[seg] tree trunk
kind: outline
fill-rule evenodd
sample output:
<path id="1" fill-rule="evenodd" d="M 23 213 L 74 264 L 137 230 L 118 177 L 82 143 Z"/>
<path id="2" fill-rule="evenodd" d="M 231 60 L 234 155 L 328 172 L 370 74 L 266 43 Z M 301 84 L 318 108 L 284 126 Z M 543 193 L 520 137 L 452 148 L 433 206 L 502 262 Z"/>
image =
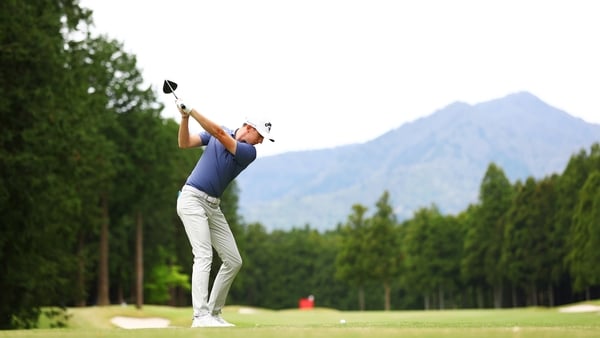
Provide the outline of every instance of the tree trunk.
<path id="1" fill-rule="evenodd" d="M 494 307 L 497 308 L 501 308 L 502 306 L 503 290 L 503 286 L 501 282 L 500 281 L 499 285 L 495 285 L 494 288 Z"/>
<path id="2" fill-rule="evenodd" d="M 512 291 L 512 304 L 513 308 L 516 308 L 518 306 L 517 297 L 516 287 L 513 285 L 511 289 Z"/>
<path id="3" fill-rule="evenodd" d="M 136 278 L 136 308 L 141 309 L 144 301 L 143 296 L 143 273 L 144 275 L 143 266 L 143 217 L 140 211 L 137 211 L 136 218 Z"/>
<path id="4" fill-rule="evenodd" d="M 478 308 L 482 309 L 484 306 L 484 299 L 482 287 L 477 287 L 477 300 Z"/>
<path id="5" fill-rule="evenodd" d="M 77 253 L 78 257 L 77 280 L 77 297 L 75 305 L 77 307 L 82 307 L 86 306 L 86 297 L 85 268 L 84 246 L 85 247 L 84 241 L 84 237 L 81 230 L 78 235 L 78 242 Z"/>
<path id="6" fill-rule="evenodd" d="M 122 305 L 125 305 L 126 303 L 124 298 L 123 287 L 121 283 L 119 283 L 117 289 L 117 302 Z"/>
<path id="7" fill-rule="evenodd" d="M 359 286 L 358 295 L 359 310 L 361 311 L 365 311 L 365 299 L 364 288 L 363 286 Z"/>
<path id="8" fill-rule="evenodd" d="M 110 305 L 109 294 L 109 271 L 108 266 L 109 256 L 109 214 L 108 199 L 106 195 L 101 196 L 102 216 L 102 221 L 100 234 L 99 253 L 99 263 L 98 286 L 97 306 L 101 306 Z"/>
<path id="9" fill-rule="evenodd" d="M 438 290 L 438 294 L 439 300 L 438 299 L 439 305 L 439 309 L 443 310 L 445 308 L 444 297 L 444 292 L 442 287 L 440 286 Z"/>
<path id="10" fill-rule="evenodd" d="M 555 303 L 554 296 L 554 289 L 552 284 L 550 284 L 548 288 L 548 303 L 549 307 L 554 307 Z"/>
<path id="11" fill-rule="evenodd" d="M 430 298 L 428 294 L 427 293 L 424 297 L 424 308 L 425 310 L 429 310 L 430 308 Z"/>
<path id="12" fill-rule="evenodd" d="M 173 306 L 173 307 L 177 305 L 177 287 L 169 287 L 169 291 L 168 289 L 169 295 L 169 300 L 167 301 L 167 305 L 169 306 Z"/>
<path id="13" fill-rule="evenodd" d="M 390 283 L 386 281 L 385 283 L 384 281 L 384 307 L 385 311 L 389 311 L 391 308 L 391 300 L 390 302 L 391 294 L 391 288 L 389 284 Z"/>
<path id="14" fill-rule="evenodd" d="M 585 295 L 585 299 L 586 301 L 590 301 L 591 299 L 591 294 L 590 287 L 586 287 Z"/>
<path id="15" fill-rule="evenodd" d="M 537 288 L 535 284 L 533 282 L 530 287 L 530 291 L 531 303 L 532 306 L 538 306 L 538 301 Z"/>

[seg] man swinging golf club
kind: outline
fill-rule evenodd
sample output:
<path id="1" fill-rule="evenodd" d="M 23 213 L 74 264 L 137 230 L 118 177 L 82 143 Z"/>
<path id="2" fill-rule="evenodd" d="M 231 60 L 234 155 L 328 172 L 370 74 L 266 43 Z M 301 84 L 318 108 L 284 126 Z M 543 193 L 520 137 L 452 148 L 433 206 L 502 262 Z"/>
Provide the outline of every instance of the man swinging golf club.
<path id="1" fill-rule="evenodd" d="M 243 264 L 232 232 L 220 208 L 220 198 L 226 188 L 256 157 L 255 145 L 262 143 L 264 139 L 274 140 L 270 138 L 271 122 L 258 119 L 247 119 L 239 129 L 231 130 L 220 126 L 192 108 L 183 104 L 182 99 L 177 99 L 176 104 L 182 117 L 178 135 L 179 148 L 206 147 L 182 189 L 177 202 L 177 212 L 182 221 L 191 246 L 194 259 L 192 277 L 192 296 L 193 316 L 192 327 L 218 327 L 235 326 L 223 319 L 221 315 L 231 284 Z M 221 259 L 222 264 L 216 277 L 209 297 L 208 291 L 213 246 Z M 198 134 L 190 134 L 188 122 L 190 116 L 194 118 L 204 130 Z"/>

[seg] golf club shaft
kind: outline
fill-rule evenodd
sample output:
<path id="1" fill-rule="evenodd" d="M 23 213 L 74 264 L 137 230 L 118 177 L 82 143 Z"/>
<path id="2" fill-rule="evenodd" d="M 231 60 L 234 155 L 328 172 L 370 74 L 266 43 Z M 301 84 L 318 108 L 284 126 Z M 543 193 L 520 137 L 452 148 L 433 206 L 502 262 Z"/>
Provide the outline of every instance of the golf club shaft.
<path id="1" fill-rule="evenodd" d="M 175 91 L 168 80 L 164 82 L 169 86 L 169 87 L 171 91 L 172 95 L 173 94 L 176 99 L 178 99 L 177 94 L 176 96 Z"/>

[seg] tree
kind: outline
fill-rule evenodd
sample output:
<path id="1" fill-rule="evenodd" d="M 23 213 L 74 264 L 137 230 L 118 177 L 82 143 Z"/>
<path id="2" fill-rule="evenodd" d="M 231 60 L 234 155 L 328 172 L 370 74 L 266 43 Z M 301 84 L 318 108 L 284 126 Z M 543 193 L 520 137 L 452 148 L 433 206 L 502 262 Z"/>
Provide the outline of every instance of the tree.
<path id="1" fill-rule="evenodd" d="M 479 204 L 475 212 L 474 224 L 467 231 L 464 246 L 464 254 L 461 264 L 461 272 L 467 282 L 477 286 L 479 307 L 484 307 L 483 288 L 488 285 L 493 287 L 494 307 L 501 307 L 503 270 L 499 264 L 501 246 L 504 230 L 503 216 L 510 206 L 512 195 L 512 188 L 502 169 L 492 162 L 488 167 L 481 184 L 479 196 Z"/>
<path id="2" fill-rule="evenodd" d="M 251 223 L 245 227 L 242 234 L 245 245 L 244 250 L 239 249 L 243 260 L 243 267 L 236 278 L 236 283 L 241 287 L 232 288 L 231 292 L 233 297 L 243 304 L 260 304 L 261 298 L 268 293 L 269 282 L 268 278 L 269 262 L 271 261 L 273 252 L 271 242 L 264 226 L 258 223 Z"/>
<path id="3" fill-rule="evenodd" d="M 403 241 L 401 245 L 404 256 L 405 264 L 405 274 L 403 277 L 403 286 L 422 296 L 425 310 L 430 308 L 430 295 L 434 287 L 428 266 L 429 262 L 429 252 L 431 248 L 428 241 L 429 237 L 430 220 L 433 216 L 432 213 L 437 211 L 424 208 L 420 208 L 414 213 L 414 217 L 405 223 Z"/>
<path id="4" fill-rule="evenodd" d="M 552 224 L 553 194 L 551 185 L 546 181 L 539 184 L 530 177 L 516 194 L 513 204 L 507 215 L 507 224 L 505 228 L 505 239 L 502 252 L 502 266 L 505 267 L 508 279 L 515 285 L 524 288 L 528 296 L 528 305 L 538 306 L 538 287 L 549 278 L 549 267 L 551 263 L 546 258 L 551 249 L 548 245 L 548 230 Z"/>
<path id="5" fill-rule="evenodd" d="M 75 283 L 71 277 L 76 273 L 77 261 L 70 253 L 76 245 L 78 224 L 76 220 L 81 216 L 83 201 L 77 187 L 71 183 L 72 173 L 77 170 L 79 156 L 74 146 L 85 129 L 81 85 L 72 86 L 80 73 L 68 71 L 70 52 L 66 46 L 67 35 L 89 19 L 90 13 L 80 8 L 76 0 L 42 1 L 33 2 L 3 1 L 0 5 L 0 79 L 0 103 L 0 220 L 3 226 L 0 232 L 0 285 L 3 295 L 0 305 L 0 329 L 5 329 L 35 326 L 43 305 L 60 304 L 71 299 L 71 290 L 75 289 Z"/>
<path id="6" fill-rule="evenodd" d="M 460 306 L 469 307 L 474 307 L 477 303 L 477 298 L 475 294 L 477 286 L 467 282 L 468 279 L 464 270 L 463 261 L 464 263 L 466 237 L 468 232 L 474 225 L 476 221 L 475 217 L 477 213 L 478 205 L 473 204 L 469 204 L 466 210 L 459 213 L 456 218 L 460 228 L 462 239 L 461 244 L 460 259 L 458 262 L 458 273 L 457 278 L 462 288 L 462 292 L 460 295 Z"/>
<path id="7" fill-rule="evenodd" d="M 119 213 L 112 213 L 115 226 L 133 225 L 132 235 L 124 238 L 135 238 L 134 246 L 135 260 L 135 301 L 138 308 L 143 305 L 144 249 L 144 228 L 147 216 L 161 208 L 160 200 L 170 196 L 164 203 L 174 202 L 176 187 L 170 184 L 171 154 L 175 149 L 174 136 L 167 134 L 159 114 L 161 106 L 152 106 L 155 98 L 150 88 L 142 88 L 142 78 L 135 66 L 135 58 L 121 55 L 118 63 L 112 66 L 116 74 L 127 74 L 127 78 L 118 78 L 118 82 L 114 85 L 114 98 L 120 103 L 119 95 L 126 97 L 118 108 L 118 132 L 113 136 L 117 143 L 121 158 L 118 168 L 116 181 L 110 209 L 117 208 Z M 133 222 L 118 222 L 121 217 L 133 220 Z M 127 104 L 131 99 L 136 105 Z M 127 206 L 124 210 L 118 206 Z M 166 185 L 171 189 L 163 189 Z"/>
<path id="8" fill-rule="evenodd" d="M 388 312 L 391 308 L 391 286 L 392 280 L 398 277 L 401 262 L 400 249 L 396 228 L 397 222 L 390 201 L 389 191 L 385 191 L 376 203 L 376 211 L 368 224 L 366 235 L 363 239 L 364 243 L 364 250 L 360 254 L 367 257 L 371 271 L 370 274 L 372 278 L 382 284 L 384 289 L 384 309 Z"/>
<path id="9" fill-rule="evenodd" d="M 571 157 L 564 171 L 558 179 L 557 186 L 557 210 L 554 236 L 552 237 L 553 246 L 558 252 L 556 254 L 563 258 L 564 265 L 555 264 L 552 273 L 554 280 L 559 280 L 569 272 L 573 270 L 571 266 L 575 261 L 569 260 L 571 245 L 567 241 L 571 236 L 574 217 L 580 196 L 580 192 L 592 171 L 600 170 L 600 143 L 592 144 L 589 154 L 582 150 Z"/>
<path id="10" fill-rule="evenodd" d="M 174 254 L 160 245 L 157 249 L 158 255 L 161 259 L 154 264 L 150 272 L 150 276 L 144 285 L 144 287 L 148 294 L 145 298 L 147 302 L 155 304 L 166 304 L 170 301 L 172 296 L 171 291 L 174 288 L 181 288 L 188 292 L 191 290 L 191 284 L 189 279 L 189 275 L 182 273 L 183 268 L 175 263 L 176 259 Z"/>
<path id="11" fill-rule="evenodd" d="M 586 291 L 586 300 L 590 300 L 590 287 L 600 285 L 600 252 L 598 248 L 600 244 L 600 170 L 592 172 L 586 181 L 580 193 L 579 200 L 576 207 L 576 211 L 573 217 L 573 225 L 569 234 L 568 241 L 569 250 L 567 258 L 569 265 L 575 291 Z"/>
<path id="12" fill-rule="evenodd" d="M 537 210 L 536 216 L 536 220 L 543 235 L 543 243 L 536 243 L 536 248 L 539 255 L 537 258 L 539 263 L 538 278 L 536 281 L 540 287 L 547 287 L 547 300 L 546 304 L 549 306 L 555 306 L 554 288 L 559 284 L 559 279 L 555 277 L 554 273 L 563 267 L 562 256 L 562 252 L 561 248 L 555 246 L 557 236 L 556 232 L 557 196 L 557 187 L 558 175 L 551 175 L 538 182 L 535 193 L 534 206 Z"/>
<path id="13" fill-rule="evenodd" d="M 441 216 L 438 218 L 434 218 L 433 227 L 429 245 L 434 249 L 433 256 L 429 257 L 430 261 L 435 265 L 432 272 L 438 292 L 438 301 L 440 309 L 445 309 L 445 298 L 453 299 L 447 296 L 455 293 L 461 285 L 460 274 L 460 262 L 462 257 L 462 253 L 464 240 L 464 232 L 461 224 L 455 216 Z"/>
<path id="14" fill-rule="evenodd" d="M 254 266 L 261 265 L 265 284 L 260 287 L 265 291 L 260 294 L 262 306 L 279 309 L 297 306 L 298 299 L 314 293 L 316 286 L 314 276 L 319 272 L 317 263 L 320 259 L 322 249 L 319 244 L 317 231 L 307 225 L 303 228 L 295 228 L 287 232 L 280 230 L 273 231 L 266 242 L 260 243 L 260 250 L 264 251 L 263 255 L 255 256 L 248 252 L 250 259 L 253 255 L 256 260 Z M 258 257 L 266 260 L 259 263 Z"/>
<path id="15" fill-rule="evenodd" d="M 433 301 L 436 298 L 439 308 L 445 308 L 446 293 L 450 293 L 456 290 L 460 282 L 460 275 L 459 270 L 463 239 L 464 235 L 459 222 L 453 217 L 443 217 L 434 204 L 431 208 L 420 208 L 415 214 L 412 220 L 407 223 L 402 245 L 404 249 L 406 264 L 405 286 L 409 289 L 419 293 L 424 296 L 424 306 L 426 310 L 432 307 Z"/>
<path id="16" fill-rule="evenodd" d="M 104 39 L 92 39 L 88 34 L 81 40 L 71 40 L 68 44 L 69 56 L 66 71 L 74 76 L 68 83 L 71 90 L 70 99 L 75 110 L 71 115 L 83 127 L 70 132 L 78 140 L 71 145 L 77 165 L 71 170 L 70 184 L 75 187 L 82 203 L 80 214 L 76 221 L 77 247 L 74 253 L 78 261 L 75 305 L 85 306 L 87 296 L 86 283 L 98 273 L 89 271 L 91 266 L 97 261 L 97 254 L 99 247 L 104 247 L 108 245 L 107 232 L 103 232 L 102 241 L 98 245 L 96 239 L 100 230 L 108 224 L 107 187 L 111 186 L 115 173 L 113 163 L 117 157 L 117 148 L 113 140 L 107 137 L 105 131 L 115 126 L 117 116 L 107 108 L 109 99 L 103 90 L 111 75 L 103 66 L 105 56 L 98 48 L 103 45 Z M 75 101 L 75 93 L 82 98 Z"/>
<path id="17" fill-rule="evenodd" d="M 348 216 L 347 222 L 341 229 L 341 234 L 340 247 L 337 255 L 335 264 L 336 268 L 335 277 L 348 283 L 352 286 L 358 288 L 358 304 L 361 311 L 365 311 L 365 302 L 364 287 L 370 277 L 370 262 L 367 257 L 364 239 L 366 237 L 367 223 L 365 216 L 368 209 L 360 204 L 354 204 L 352 208 L 353 213 Z"/>

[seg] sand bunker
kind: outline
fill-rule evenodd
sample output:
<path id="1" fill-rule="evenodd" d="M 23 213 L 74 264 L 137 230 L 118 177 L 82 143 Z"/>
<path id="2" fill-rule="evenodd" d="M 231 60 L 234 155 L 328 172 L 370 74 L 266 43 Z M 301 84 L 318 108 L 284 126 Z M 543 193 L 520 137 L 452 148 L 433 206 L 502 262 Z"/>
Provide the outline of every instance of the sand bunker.
<path id="1" fill-rule="evenodd" d="M 559 309 L 559 312 L 566 313 L 571 313 L 592 312 L 600 312 L 600 306 L 584 304 L 580 305 L 577 305 L 566 307 Z"/>
<path id="2" fill-rule="evenodd" d="M 170 321 L 166 319 L 160 318 L 144 318 L 124 317 L 118 316 L 111 319 L 111 323 L 119 327 L 126 329 L 133 329 L 156 328 L 165 328 L 169 327 Z"/>

